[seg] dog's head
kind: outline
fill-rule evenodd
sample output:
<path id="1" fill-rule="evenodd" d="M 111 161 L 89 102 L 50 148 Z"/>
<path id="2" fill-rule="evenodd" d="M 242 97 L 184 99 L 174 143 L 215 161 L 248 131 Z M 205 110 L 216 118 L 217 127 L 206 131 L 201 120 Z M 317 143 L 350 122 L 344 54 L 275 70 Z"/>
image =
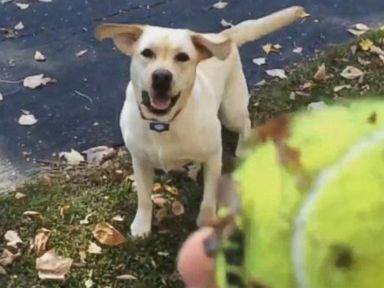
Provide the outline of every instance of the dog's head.
<path id="1" fill-rule="evenodd" d="M 213 57 L 223 60 L 229 55 L 231 47 L 230 41 L 225 37 L 214 34 L 200 34 L 182 29 L 172 29 L 150 26 L 119 24 L 102 24 L 96 28 L 96 38 L 101 39 L 112 38 L 118 49 L 125 54 L 132 57 L 131 66 L 131 80 L 137 96 L 137 100 L 145 112 L 159 116 L 167 115 L 176 105 L 183 105 L 191 91 L 195 81 L 197 64 L 202 60 Z"/>

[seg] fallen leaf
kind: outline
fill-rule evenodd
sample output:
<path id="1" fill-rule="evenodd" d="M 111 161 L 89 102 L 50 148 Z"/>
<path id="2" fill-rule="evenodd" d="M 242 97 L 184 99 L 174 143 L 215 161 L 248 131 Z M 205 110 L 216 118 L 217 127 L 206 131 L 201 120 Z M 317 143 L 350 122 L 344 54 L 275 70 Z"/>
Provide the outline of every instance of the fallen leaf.
<path id="1" fill-rule="evenodd" d="M 318 102 L 313 102 L 307 105 L 307 109 L 310 110 L 320 110 L 325 108 L 329 106 L 325 103 L 326 102 L 320 101 Z"/>
<path id="2" fill-rule="evenodd" d="M 275 44 L 269 43 L 267 44 L 266 44 L 262 46 L 262 50 L 267 54 L 274 53 L 279 53 L 282 48 L 283 47 L 279 44 Z"/>
<path id="3" fill-rule="evenodd" d="M 361 70 L 353 66 L 347 66 L 341 73 L 340 75 L 344 78 L 351 80 L 354 79 L 358 78 L 364 75 L 364 72 Z"/>
<path id="4" fill-rule="evenodd" d="M 86 215 L 84 219 L 80 220 L 80 224 L 83 225 L 88 225 L 89 223 L 89 218 L 94 215 L 94 213 L 90 213 Z"/>
<path id="5" fill-rule="evenodd" d="M 374 44 L 371 40 L 367 39 L 363 39 L 363 40 L 359 42 L 359 44 L 360 48 L 364 51 L 368 51 L 369 50 L 374 46 Z"/>
<path id="6" fill-rule="evenodd" d="M 117 230 L 111 225 L 107 223 L 105 224 L 97 224 L 95 228 L 92 232 L 94 237 L 102 244 L 109 246 L 116 246 L 126 242 L 126 238 Z"/>
<path id="7" fill-rule="evenodd" d="M 112 221 L 121 222 L 125 219 L 120 215 L 117 215 L 113 217 L 112 220 Z"/>
<path id="8" fill-rule="evenodd" d="M 19 31 L 23 29 L 24 29 L 23 21 L 22 23 L 21 21 L 17 23 L 14 27 L 15 30 Z"/>
<path id="9" fill-rule="evenodd" d="M 303 48 L 301 47 L 297 47 L 293 49 L 292 52 L 297 54 L 301 54 L 303 50 Z"/>
<path id="10" fill-rule="evenodd" d="M 101 254 L 102 252 L 102 248 L 95 243 L 90 241 L 89 240 L 88 253 L 93 254 Z"/>
<path id="11" fill-rule="evenodd" d="M 163 191 L 163 187 L 160 183 L 156 182 L 155 182 L 153 186 L 152 192 L 158 194 L 156 193 L 161 193 Z"/>
<path id="12" fill-rule="evenodd" d="M 71 258 L 65 258 L 57 255 L 54 249 L 51 249 L 43 255 L 36 259 L 36 268 L 38 271 L 38 275 L 40 279 L 63 280 L 65 279 L 65 277 L 70 271 L 73 261 Z"/>
<path id="13" fill-rule="evenodd" d="M 0 268 L 1 266 L 5 267 L 13 263 L 20 255 L 20 253 L 14 254 L 7 249 L 3 249 L 2 253 L 0 255 Z"/>
<path id="14" fill-rule="evenodd" d="M 23 81 L 23 86 L 31 89 L 35 89 L 43 85 L 47 85 L 48 83 L 52 83 L 56 82 L 56 80 L 52 78 L 48 77 L 44 77 L 44 74 L 37 74 L 39 75 L 34 75 L 26 77 Z"/>
<path id="15" fill-rule="evenodd" d="M 15 197 L 15 199 L 19 200 L 24 198 L 28 196 L 27 195 L 23 193 L 19 192 L 16 192 Z"/>
<path id="16" fill-rule="evenodd" d="M 12 247 L 16 249 L 18 248 L 18 244 L 22 244 L 23 242 L 20 238 L 17 232 L 12 230 L 8 230 L 4 235 L 4 239 L 7 241 L 6 246 L 8 247 Z"/>
<path id="17" fill-rule="evenodd" d="M 233 24 L 229 22 L 224 19 L 222 19 L 220 23 L 223 27 L 228 28 L 233 26 Z"/>
<path id="18" fill-rule="evenodd" d="M 38 121 L 35 116 L 28 111 L 24 110 L 23 109 L 23 114 L 19 117 L 18 122 L 20 125 L 25 126 L 31 126 L 37 123 Z"/>
<path id="19" fill-rule="evenodd" d="M 253 63 L 259 66 L 267 64 L 266 63 L 266 58 L 254 58 L 252 61 Z"/>
<path id="20" fill-rule="evenodd" d="M 80 262 L 82 263 L 86 263 L 86 260 L 87 256 L 86 251 L 80 250 L 82 251 L 79 251 Z M 99 248 L 101 249 L 100 246 Z"/>
<path id="21" fill-rule="evenodd" d="M 327 77 L 326 67 L 324 63 L 323 64 L 319 66 L 317 72 L 314 74 L 313 79 L 317 81 L 324 81 L 328 78 Z"/>
<path id="22" fill-rule="evenodd" d="M 0 31 L 5 38 L 13 38 L 17 35 L 17 31 L 14 30 L 9 28 L 0 28 Z"/>
<path id="23" fill-rule="evenodd" d="M 289 96 L 289 99 L 294 101 L 296 98 L 296 93 L 292 91 Z"/>
<path id="24" fill-rule="evenodd" d="M 300 91 L 309 92 L 312 90 L 313 85 L 311 81 L 306 81 L 298 87 L 299 92 Z"/>
<path id="25" fill-rule="evenodd" d="M 93 280 L 91 279 L 87 279 L 84 283 L 84 284 L 86 288 L 90 288 L 94 287 L 95 284 Z"/>
<path id="26" fill-rule="evenodd" d="M 347 30 L 347 31 L 355 36 L 360 36 L 366 33 L 368 31 L 363 31 L 351 28 L 350 28 L 348 29 Z"/>
<path id="27" fill-rule="evenodd" d="M 46 59 L 46 57 L 39 51 L 37 49 L 34 55 L 34 60 L 39 61 L 45 61 Z"/>
<path id="28" fill-rule="evenodd" d="M 77 57 L 81 57 L 87 53 L 88 51 L 88 49 L 83 49 L 85 50 L 81 50 L 75 54 Z"/>
<path id="29" fill-rule="evenodd" d="M 262 80 L 256 83 L 255 86 L 257 87 L 261 87 L 265 85 L 267 83 L 265 79 L 262 79 Z"/>
<path id="30" fill-rule="evenodd" d="M 85 161 L 84 157 L 77 151 L 73 149 L 72 148 L 70 152 L 60 152 L 59 155 L 60 160 L 61 158 L 65 159 L 68 164 L 71 165 L 77 165 Z"/>
<path id="31" fill-rule="evenodd" d="M 177 216 L 179 216 L 183 214 L 184 214 L 185 210 L 184 207 L 181 202 L 180 202 L 176 200 L 172 204 L 172 213 Z"/>
<path id="32" fill-rule="evenodd" d="M 36 236 L 35 236 L 33 245 L 33 249 L 35 252 L 35 253 L 37 256 L 41 256 L 47 249 L 47 244 L 51 234 L 51 230 L 45 228 L 41 228 Z"/>
<path id="33" fill-rule="evenodd" d="M 29 4 L 21 3 L 15 3 L 15 4 L 19 9 L 23 10 L 28 9 L 30 5 Z"/>
<path id="34" fill-rule="evenodd" d="M 153 194 L 155 195 L 151 195 L 151 198 L 153 202 L 156 206 L 163 207 L 168 203 L 168 200 L 165 198 L 160 194 Z"/>
<path id="35" fill-rule="evenodd" d="M 41 213 L 36 211 L 34 211 L 28 210 L 30 211 L 25 211 L 23 214 L 23 216 L 27 216 L 33 218 L 38 218 L 42 219 L 43 218 Z"/>
<path id="36" fill-rule="evenodd" d="M 351 85 L 339 85 L 341 86 L 337 86 L 333 88 L 334 93 L 335 92 L 338 92 L 345 89 L 350 89 L 351 87 Z"/>
<path id="37" fill-rule="evenodd" d="M 379 55 L 380 60 L 383 62 L 384 65 L 384 56 L 383 55 Z"/>
<path id="38" fill-rule="evenodd" d="M 372 61 L 361 59 L 363 58 L 359 57 L 357 59 L 359 63 L 360 64 L 365 66 L 370 64 L 371 62 Z"/>
<path id="39" fill-rule="evenodd" d="M 220 1 L 212 5 L 213 8 L 219 9 L 223 9 L 229 4 L 226 2 Z"/>
<path id="40" fill-rule="evenodd" d="M 86 159 L 87 163 L 91 165 L 96 166 L 102 165 L 105 161 L 110 159 L 117 154 L 116 149 L 106 146 L 96 146 L 98 147 L 93 147 L 82 152 L 82 153 L 86 155 Z"/>
<path id="41" fill-rule="evenodd" d="M 383 55 L 384 57 L 384 52 L 381 48 L 374 45 L 370 48 L 370 52 L 378 55 Z"/>
<path id="42" fill-rule="evenodd" d="M 265 73 L 270 76 L 273 77 L 277 77 L 281 79 L 286 79 L 287 77 L 285 71 L 281 69 L 269 69 L 271 70 L 266 70 Z"/>
<path id="43" fill-rule="evenodd" d="M 116 276 L 116 279 L 119 280 L 137 280 L 137 277 L 133 276 L 135 275 L 128 274 L 124 274 L 122 275 Z"/>
<path id="44" fill-rule="evenodd" d="M 6 270 L 1 266 L 0 267 L 0 275 L 5 275 L 3 276 L 8 275 Z"/>
<path id="45" fill-rule="evenodd" d="M 179 193 L 178 189 L 174 186 L 169 185 L 165 184 L 164 187 L 165 191 L 166 191 L 171 194 L 177 196 L 175 195 L 179 195 Z"/>
<path id="46" fill-rule="evenodd" d="M 355 55 L 357 50 L 357 45 L 352 45 L 350 48 L 352 55 Z"/>
<path id="47" fill-rule="evenodd" d="M 71 206 L 68 204 L 65 205 L 60 207 L 59 209 L 59 213 L 62 218 L 64 218 L 67 213 L 68 215 L 69 210 Z"/>

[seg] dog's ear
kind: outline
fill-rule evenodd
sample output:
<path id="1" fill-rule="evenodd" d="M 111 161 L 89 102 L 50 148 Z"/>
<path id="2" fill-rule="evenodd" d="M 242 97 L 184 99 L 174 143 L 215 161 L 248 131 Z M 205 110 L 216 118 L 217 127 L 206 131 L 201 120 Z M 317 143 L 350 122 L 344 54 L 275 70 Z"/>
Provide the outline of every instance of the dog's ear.
<path id="1" fill-rule="evenodd" d="M 132 57 L 133 52 L 133 48 L 136 41 L 139 39 L 143 32 L 144 26 L 140 25 L 120 24 L 107 23 L 100 25 L 96 28 L 95 35 L 98 40 L 103 40 L 109 38 L 111 38 L 118 49 L 125 54 Z"/>
<path id="2" fill-rule="evenodd" d="M 193 34 L 191 37 L 193 43 L 199 54 L 200 58 L 199 60 L 203 60 L 212 57 L 216 57 L 221 60 L 225 60 L 230 53 L 231 49 L 231 40 L 220 35 L 214 34 Z"/>

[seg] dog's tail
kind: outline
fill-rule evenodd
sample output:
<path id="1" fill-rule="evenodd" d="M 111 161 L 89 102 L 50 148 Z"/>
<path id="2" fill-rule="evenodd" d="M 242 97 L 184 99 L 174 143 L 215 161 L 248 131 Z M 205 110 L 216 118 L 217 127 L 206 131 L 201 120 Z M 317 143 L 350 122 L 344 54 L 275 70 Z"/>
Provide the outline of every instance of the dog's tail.
<path id="1" fill-rule="evenodd" d="M 248 42 L 254 41 L 262 37 L 275 31 L 291 24 L 299 19 L 303 18 L 307 15 L 303 7 L 298 6 L 294 6 L 279 11 L 259 19 L 253 20 L 248 20 L 240 23 L 228 29 L 221 32 L 221 34 L 231 39 L 239 47 Z"/>

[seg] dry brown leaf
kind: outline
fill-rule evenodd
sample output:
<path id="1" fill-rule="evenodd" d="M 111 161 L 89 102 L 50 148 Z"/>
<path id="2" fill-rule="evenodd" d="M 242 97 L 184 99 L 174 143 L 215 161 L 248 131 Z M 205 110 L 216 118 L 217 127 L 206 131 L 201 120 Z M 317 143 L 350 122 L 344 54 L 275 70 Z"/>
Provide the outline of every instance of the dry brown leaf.
<path id="1" fill-rule="evenodd" d="M 37 61 L 45 61 L 46 59 L 46 58 L 40 51 L 36 50 L 34 56 L 34 60 Z"/>
<path id="2" fill-rule="evenodd" d="M 286 79 L 287 77 L 285 71 L 282 69 L 269 69 L 271 70 L 266 70 L 265 73 L 270 76 L 272 77 L 276 77 L 282 79 Z"/>
<path id="3" fill-rule="evenodd" d="M 220 1 L 212 5 L 213 8 L 219 9 L 223 9 L 229 4 L 226 2 Z"/>
<path id="4" fill-rule="evenodd" d="M 171 194 L 177 196 L 175 195 L 179 195 L 179 193 L 178 189 L 174 186 L 169 185 L 165 184 L 164 187 L 165 191 L 166 191 Z"/>
<path id="5" fill-rule="evenodd" d="M 283 47 L 279 44 L 275 44 L 269 43 L 262 46 L 263 51 L 267 54 L 274 53 L 279 53 L 282 48 Z"/>
<path id="6" fill-rule="evenodd" d="M 359 42 L 359 44 L 360 48 L 364 51 L 367 51 L 371 49 L 374 45 L 374 44 L 371 40 L 367 39 L 363 39 L 363 40 Z"/>
<path id="7" fill-rule="evenodd" d="M 351 87 L 351 85 L 342 85 L 334 87 L 333 91 L 336 92 L 338 92 L 345 89 L 350 89 Z"/>
<path id="8" fill-rule="evenodd" d="M 77 151 L 73 149 L 72 148 L 70 152 L 60 152 L 59 154 L 59 158 L 62 158 L 66 160 L 69 165 L 79 165 L 80 163 L 85 161 L 85 160 L 82 154 L 81 154 Z"/>
<path id="9" fill-rule="evenodd" d="M 259 66 L 264 65 L 267 63 L 266 58 L 261 57 L 259 58 L 254 58 L 252 61 L 253 63 Z"/>
<path id="10" fill-rule="evenodd" d="M 12 230 L 8 230 L 4 235 L 4 239 L 5 239 L 7 243 L 6 242 L 7 247 L 12 247 L 16 249 L 18 248 L 18 244 L 22 244 L 23 242 L 20 238 L 17 232 Z"/>
<path id="11" fill-rule="evenodd" d="M 18 122 L 20 125 L 25 126 L 31 126 L 37 123 L 38 121 L 38 120 L 33 114 L 26 110 L 22 110 L 22 112 L 23 114 L 19 117 Z"/>
<path id="12" fill-rule="evenodd" d="M 0 275 L 4 275 L 2 276 L 8 275 L 6 270 L 1 266 L 0 267 Z"/>
<path id="13" fill-rule="evenodd" d="M 20 255 L 20 253 L 14 254 L 7 249 L 3 249 L 2 253 L 0 255 L 0 266 L 1 266 L 5 267 L 13 263 Z"/>
<path id="14" fill-rule="evenodd" d="M 86 260 L 87 256 L 86 251 L 80 250 L 82 251 L 79 251 L 80 262 L 82 263 L 86 263 Z M 100 246 L 99 248 L 101 249 Z"/>
<path id="15" fill-rule="evenodd" d="M 15 30 L 19 31 L 23 29 L 24 29 L 23 21 L 22 23 L 21 21 L 17 23 L 14 27 Z"/>
<path id="16" fill-rule="evenodd" d="M 137 277 L 133 276 L 135 275 L 128 274 L 124 274 L 122 275 L 116 276 L 116 279 L 119 280 L 137 280 Z"/>
<path id="17" fill-rule="evenodd" d="M 381 48 L 374 45 L 370 48 L 370 52 L 375 54 L 384 56 L 384 52 Z"/>
<path id="18" fill-rule="evenodd" d="M 41 86 L 46 85 L 49 83 L 55 83 L 56 81 L 55 79 L 48 77 L 44 77 L 44 74 L 37 74 L 39 75 L 34 75 L 26 77 L 23 81 L 23 86 L 31 89 L 35 89 Z"/>
<path id="19" fill-rule="evenodd" d="M 176 200 L 172 204 L 172 213 L 177 216 L 179 216 L 183 214 L 184 214 L 185 210 L 184 207 L 181 202 L 180 202 Z"/>
<path id="20" fill-rule="evenodd" d="M 169 201 L 160 194 L 153 194 L 155 195 L 151 195 L 152 200 L 155 205 L 160 207 L 164 207 L 168 202 Z"/>
<path id="21" fill-rule="evenodd" d="M 85 50 L 82 50 L 76 53 L 77 58 L 78 57 L 81 57 L 87 53 L 88 51 L 88 49 L 83 49 Z"/>
<path id="22" fill-rule="evenodd" d="M 323 64 L 319 66 L 317 72 L 314 74 L 313 79 L 317 81 L 324 81 L 328 78 L 327 77 L 326 67 L 324 63 Z"/>
<path id="23" fill-rule="evenodd" d="M 102 248 L 95 243 L 91 241 L 89 241 L 89 244 L 87 252 L 91 254 L 101 254 L 102 252 Z"/>
<path id="24" fill-rule="evenodd" d="M 110 159 L 114 156 L 116 155 L 117 151 L 113 148 L 106 146 L 96 146 L 98 147 L 93 147 L 86 150 L 82 152 L 82 153 L 86 155 L 86 160 L 90 165 L 97 166 L 102 165 L 105 161 Z"/>
<path id="25" fill-rule="evenodd" d="M 94 237 L 102 244 L 109 246 L 115 246 L 120 245 L 126 242 L 126 238 L 117 230 L 111 225 L 107 223 L 105 224 L 97 224 L 95 228 L 92 232 Z"/>
<path id="26" fill-rule="evenodd" d="M 27 195 L 23 193 L 19 192 L 16 192 L 15 197 L 15 199 L 19 200 L 27 197 Z"/>
<path id="27" fill-rule="evenodd" d="M 161 193 L 163 190 L 163 188 L 161 184 L 157 182 L 155 183 L 154 183 L 152 191 L 154 193 Z"/>
<path id="28" fill-rule="evenodd" d="M 69 209 L 72 207 L 68 204 L 65 205 L 60 207 L 59 209 L 59 213 L 62 218 L 64 218 L 67 213 L 68 215 Z"/>
<path id="29" fill-rule="evenodd" d="M 341 73 L 340 75 L 344 78 L 351 80 L 354 79 L 358 78 L 364 75 L 364 72 L 361 70 L 353 66 L 347 66 Z"/>
<path id="30" fill-rule="evenodd" d="M 63 280 L 65 279 L 65 277 L 70 271 L 73 261 L 71 258 L 65 258 L 57 255 L 54 249 L 51 249 L 43 255 L 36 259 L 36 268 L 38 271 L 38 275 L 40 279 Z"/>
<path id="31" fill-rule="evenodd" d="M 365 66 L 370 64 L 371 62 L 372 61 L 361 59 L 363 58 L 359 57 L 357 59 L 359 63 L 360 64 Z"/>
<path id="32" fill-rule="evenodd" d="M 47 249 L 47 244 L 51 234 L 51 230 L 45 228 L 41 228 L 43 229 L 40 229 L 37 235 L 35 236 L 33 245 L 33 249 L 35 252 L 35 253 L 37 256 L 41 256 Z"/>

